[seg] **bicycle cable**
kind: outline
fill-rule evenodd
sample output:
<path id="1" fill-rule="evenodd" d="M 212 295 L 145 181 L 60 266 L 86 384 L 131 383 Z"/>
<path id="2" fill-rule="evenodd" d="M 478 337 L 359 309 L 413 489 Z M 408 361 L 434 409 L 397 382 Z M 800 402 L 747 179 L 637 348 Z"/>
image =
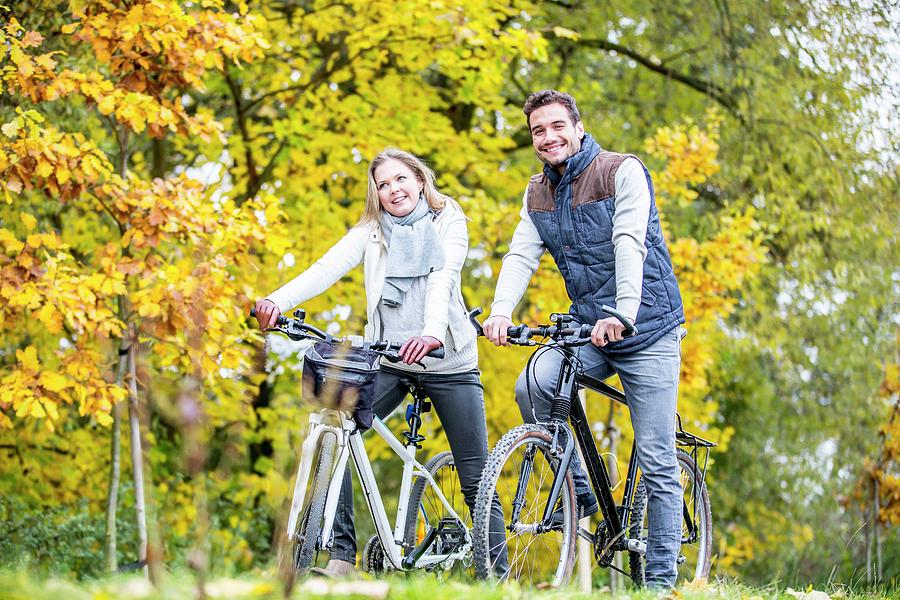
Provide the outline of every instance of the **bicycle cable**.
<path id="1" fill-rule="evenodd" d="M 543 352 L 536 351 L 530 356 L 526 366 L 526 394 L 528 397 L 531 408 L 532 415 L 535 422 L 539 422 L 536 413 L 531 392 L 531 380 L 534 379 L 537 390 L 542 396 L 547 397 L 547 395 L 537 379 L 535 372 L 535 368 L 532 364 L 540 353 L 542 355 L 547 351 L 554 351 L 560 354 L 573 370 L 573 372 L 577 372 L 579 367 L 583 369 L 583 363 L 579 357 L 575 354 L 569 354 L 563 351 L 558 345 L 545 343 L 543 341 L 534 343 L 541 349 L 548 349 Z M 528 372 L 530 367 L 531 373 Z M 542 340 L 546 339 L 545 336 Z"/>

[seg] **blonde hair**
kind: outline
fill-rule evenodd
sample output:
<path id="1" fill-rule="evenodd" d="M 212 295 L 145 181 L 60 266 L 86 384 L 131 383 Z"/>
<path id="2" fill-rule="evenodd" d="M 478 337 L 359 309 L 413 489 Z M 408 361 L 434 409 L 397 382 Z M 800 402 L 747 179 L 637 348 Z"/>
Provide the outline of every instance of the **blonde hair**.
<path id="1" fill-rule="evenodd" d="M 437 190 L 435 183 L 435 173 L 420 158 L 408 152 L 389 146 L 376 156 L 371 162 L 368 168 L 368 185 L 365 210 L 358 224 L 362 224 L 379 221 L 383 208 L 380 201 L 374 174 L 375 170 L 388 160 L 396 160 L 407 166 L 416 176 L 418 180 L 423 186 L 423 193 L 431 209 L 436 212 L 442 210 L 448 203 L 457 208 L 461 208 L 453 199 Z"/>

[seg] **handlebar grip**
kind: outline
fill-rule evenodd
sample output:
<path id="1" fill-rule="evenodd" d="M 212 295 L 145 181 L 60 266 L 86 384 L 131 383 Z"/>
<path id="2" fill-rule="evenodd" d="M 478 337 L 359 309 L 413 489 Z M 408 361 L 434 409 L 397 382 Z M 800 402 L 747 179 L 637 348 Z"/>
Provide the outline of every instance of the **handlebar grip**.
<path id="1" fill-rule="evenodd" d="M 445 351 L 443 346 L 435 349 L 429 352 L 426 356 L 437 359 L 443 359 L 445 356 Z"/>
<path id="2" fill-rule="evenodd" d="M 283 315 L 279 315 L 279 316 L 276 320 L 275 325 L 284 325 L 288 323 L 288 318 Z M 250 309 L 249 316 L 256 318 L 256 311 L 255 307 Z"/>
<path id="3" fill-rule="evenodd" d="M 519 338 L 522 334 L 525 328 L 525 325 L 518 325 L 516 326 L 512 326 L 507 329 L 507 337 L 512 338 Z"/>

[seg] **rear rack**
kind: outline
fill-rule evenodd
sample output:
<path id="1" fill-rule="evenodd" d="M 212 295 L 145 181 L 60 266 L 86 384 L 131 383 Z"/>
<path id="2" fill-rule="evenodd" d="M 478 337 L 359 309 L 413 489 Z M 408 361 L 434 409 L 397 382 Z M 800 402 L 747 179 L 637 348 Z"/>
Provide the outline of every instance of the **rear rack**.
<path id="1" fill-rule="evenodd" d="M 676 444 L 683 446 L 687 446 L 696 448 L 699 447 L 711 448 L 716 446 L 716 443 L 686 431 L 683 428 L 680 414 L 676 414 Z"/>

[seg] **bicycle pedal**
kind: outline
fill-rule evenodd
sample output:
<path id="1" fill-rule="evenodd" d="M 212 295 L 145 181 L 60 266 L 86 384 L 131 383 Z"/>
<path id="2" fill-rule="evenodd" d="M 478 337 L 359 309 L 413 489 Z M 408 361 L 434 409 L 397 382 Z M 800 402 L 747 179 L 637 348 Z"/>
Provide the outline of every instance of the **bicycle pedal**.
<path id="1" fill-rule="evenodd" d="M 465 530 L 460 525 L 459 521 L 452 517 L 446 517 L 440 520 L 437 529 L 437 534 L 438 542 L 435 549 L 440 553 L 449 553 L 455 551 L 465 540 Z"/>
<path id="2" fill-rule="evenodd" d="M 438 526 L 439 532 L 443 535 L 463 534 L 464 530 L 460 525 L 459 521 L 452 517 L 446 517 L 441 519 Z"/>

